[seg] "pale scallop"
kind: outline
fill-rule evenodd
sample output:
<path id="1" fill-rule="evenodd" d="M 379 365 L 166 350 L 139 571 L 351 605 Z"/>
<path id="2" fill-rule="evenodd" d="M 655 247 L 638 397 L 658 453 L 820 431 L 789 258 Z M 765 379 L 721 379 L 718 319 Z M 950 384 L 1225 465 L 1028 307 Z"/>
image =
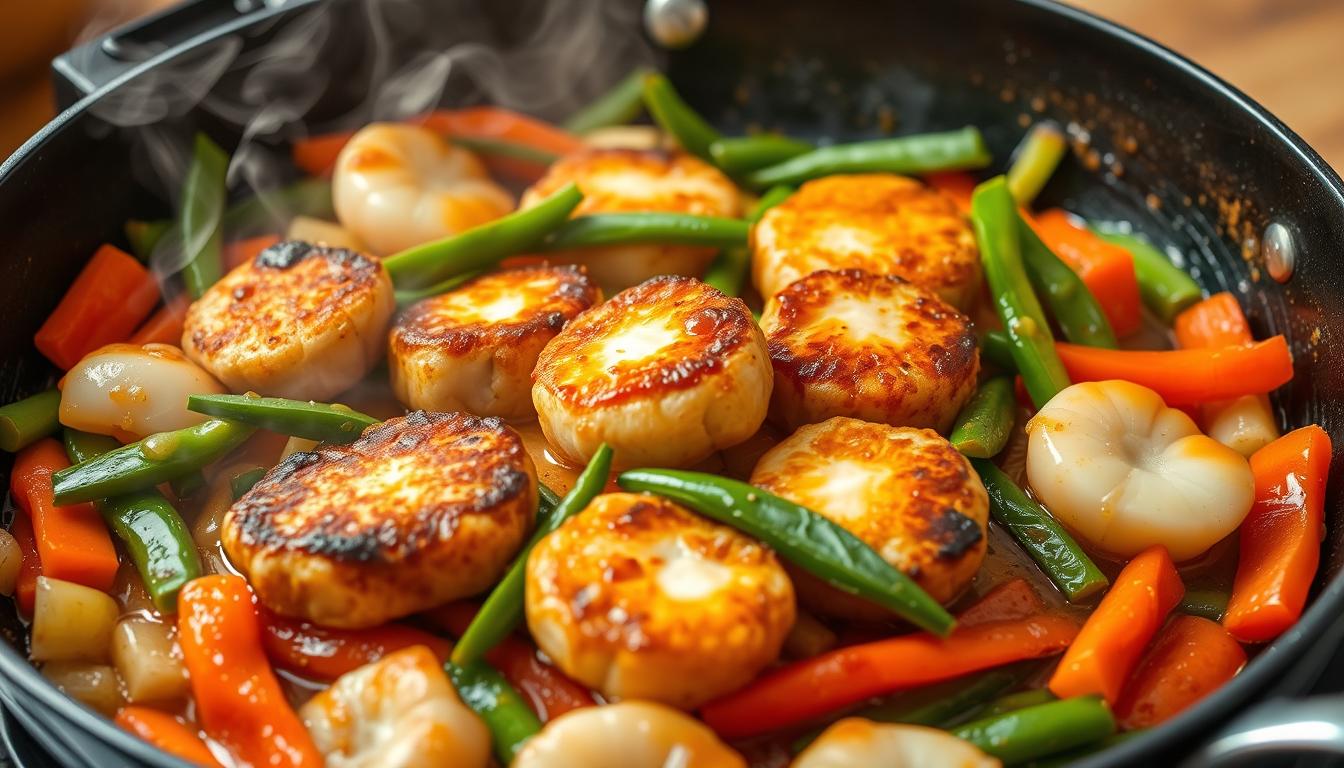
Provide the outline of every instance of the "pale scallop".
<path id="1" fill-rule="evenodd" d="M 201 422 L 207 418 L 186 408 L 189 395 L 224 393 L 226 389 L 209 373 L 183 355 L 180 349 L 171 345 L 152 343 L 143 345 L 111 344 L 90 353 L 72 368 L 61 381 L 60 422 L 66 427 L 92 433 L 115 436 L 128 442 L 156 433 L 181 429 Z"/>

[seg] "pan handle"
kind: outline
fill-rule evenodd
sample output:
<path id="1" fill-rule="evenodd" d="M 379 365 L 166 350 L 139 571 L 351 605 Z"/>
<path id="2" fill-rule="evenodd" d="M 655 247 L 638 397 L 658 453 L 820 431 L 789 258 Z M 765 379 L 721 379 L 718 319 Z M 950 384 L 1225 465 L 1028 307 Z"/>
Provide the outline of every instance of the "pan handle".
<path id="1" fill-rule="evenodd" d="M 1275 699 L 1261 703 L 1245 711 L 1184 762 L 1181 768 L 1211 768 L 1227 766 L 1258 764 L 1269 756 L 1307 753 L 1344 756 L 1344 693 L 1296 699 Z"/>

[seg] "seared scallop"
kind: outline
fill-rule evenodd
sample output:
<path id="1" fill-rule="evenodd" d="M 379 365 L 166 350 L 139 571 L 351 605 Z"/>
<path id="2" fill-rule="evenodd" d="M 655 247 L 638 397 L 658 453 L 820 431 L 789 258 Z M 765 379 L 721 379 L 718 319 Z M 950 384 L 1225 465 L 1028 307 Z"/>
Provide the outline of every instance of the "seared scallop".
<path id="1" fill-rule="evenodd" d="M 931 290 L 953 305 L 964 309 L 974 302 L 980 281 L 979 255 L 971 228 L 953 198 L 914 179 L 890 174 L 835 175 L 804 183 L 795 194 L 766 213 L 752 231 L 752 266 L 754 283 L 761 295 L 767 299 L 802 277 L 819 270 L 860 269 L 877 274 L 895 274 Z"/>
<path id="2" fill-rule="evenodd" d="M 528 627 L 539 647 L 568 675 L 612 698 L 650 700 L 688 709 L 743 685 L 774 660 L 795 617 L 794 597 L 789 578 L 769 548 L 727 527 L 705 520 L 663 498 L 616 492 L 597 497 L 588 507 L 540 542 L 530 554 L 526 575 L 525 604 Z"/>
<path id="3" fill-rule="evenodd" d="M 576 183 L 585 197 L 573 214 L 577 216 L 598 213 L 654 211 L 732 217 L 742 215 L 740 195 L 735 185 L 718 170 L 689 154 L 653 149 L 587 149 L 560 159 L 524 194 L 519 207 L 529 208 L 568 183 Z M 583 265 L 609 295 L 655 276 L 670 274 L 699 277 L 714 257 L 715 249 L 684 245 L 650 244 L 578 249 L 555 255 L 569 262 Z"/>
<path id="4" fill-rule="evenodd" d="M 536 509 L 538 491 L 534 468 L 518 434 L 495 418 L 417 411 L 370 428 L 355 443 L 291 454 L 227 511 L 220 534 L 229 560 L 245 574 L 261 602 L 277 612 L 334 627 L 367 627 L 485 590 L 497 580 L 530 531 Z"/>
<path id="5" fill-rule="evenodd" d="M 692 278 L 667 276 L 651 279 L 580 315 L 544 348 L 536 365 L 532 395 L 542 429 L 553 449 L 575 463 L 585 463 L 604 441 L 613 447 L 615 466 L 687 466 L 715 451 L 742 442 L 758 430 L 766 414 L 773 379 L 763 336 L 744 303 Z"/>
<path id="6" fill-rule="evenodd" d="M 948 430 L 964 402 L 975 393 L 980 355 L 970 320 L 930 292 L 898 277 L 848 270 L 815 272 L 787 287 L 768 303 L 761 319 L 776 377 L 771 406 L 771 418 L 790 429 L 836 416 L 847 416 L 894 425 Z"/>
<path id="7" fill-rule="evenodd" d="M 464 410 L 479 415 L 518 419 L 532 416 L 531 375 L 541 350 L 570 320 L 599 301 L 599 293 L 580 268 L 540 266 L 494 273 L 477 279 L 457 289 L 416 303 L 399 317 L 390 333 L 389 366 L 391 385 L 399 400 L 408 407 L 436 411 Z"/>
<path id="8" fill-rule="evenodd" d="M 306 400 L 328 400 L 360 381 L 382 356 L 384 334 L 396 304 L 389 274 L 378 260 L 354 251 L 288 240 L 263 250 L 256 258 L 235 268 L 192 304 L 186 316 L 182 347 L 186 354 L 236 393 L 252 389 L 262 394 Z"/>
<path id="9" fill-rule="evenodd" d="M 985 489 L 967 459 L 931 430 L 892 427 L 838 416 L 819 424 L 803 427 L 765 454 L 753 470 L 750 483 L 819 513 L 857 536 L 916 582 L 935 599 L 947 604 L 969 585 L 985 556 L 987 543 L 988 499 Z M 835 590 L 805 572 L 791 570 L 801 603 L 819 613 L 852 618 L 881 618 L 888 615 L 882 607 Z"/>

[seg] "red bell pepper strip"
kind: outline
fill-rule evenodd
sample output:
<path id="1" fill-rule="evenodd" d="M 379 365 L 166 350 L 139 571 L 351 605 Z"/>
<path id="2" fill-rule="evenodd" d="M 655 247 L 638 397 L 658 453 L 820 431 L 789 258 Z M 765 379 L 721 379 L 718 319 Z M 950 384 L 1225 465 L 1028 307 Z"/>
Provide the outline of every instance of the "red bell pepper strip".
<path id="1" fill-rule="evenodd" d="M 194 765 L 215 768 L 220 765 L 198 733 L 175 716 L 149 707 L 132 705 L 123 707 L 116 713 L 115 721 L 118 726 L 158 748 Z"/>
<path id="2" fill-rule="evenodd" d="M 1139 665 L 1115 706 L 1114 713 L 1119 723 L 1128 730 L 1159 725 L 1175 716 L 1228 681 L 1246 664 L 1246 653 L 1238 643 L 1222 626 L 1205 618 L 1188 615 L 1176 615 L 1165 626 Z"/>
<path id="3" fill-rule="evenodd" d="M 1102 308 L 1116 335 L 1122 337 L 1138 330 L 1141 324 L 1140 293 L 1132 255 L 1125 249 L 1102 239 L 1086 227 L 1078 226 L 1064 210 L 1051 209 L 1032 216 L 1023 216 L 1044 243 L 1078 274 Z"/>
<path id="4" fill-rule="evenodd" d="M 376 661 L 393 652 L 418 645 L 426 646 L 442 661 L 449 659 L 452 644 L 445 639 L 407 625 L 393 623 L 366 629 L 341 629 L 321 627 L 302 620 L 280 616 L 258 605 L 258 613 L 262 627 L 262 642 L 268 656 L 277 667 L 314 680 L 330 683 L 344 674 Z"/>
<path id="5" fill-rule="evenodd" d="M 11 492 L 16 504 L 27 514 L 32 526 L 44 576 L 72 582 L 105 592 L 111 591 L 119 564 L 111 536 L 104 521 L 91 503 L 55 506 L 51 477 L 53 473 L 71 465 L 60 443 L 48 437 L 28 446 L 17 455 L 11 475 Z"/>
<path id="6" fill-rule="evenodd" d="M 996 586 L 969 607 L 957 615 L 958 626 L 969 626 L 998 621 L 1025 619 L 1045 612 L 1046 608 L 1039 596 L 1025 579 L 1016 578 Z"/>
<path id="7" fill-rule="evenodd" d="M 102 245 L 71 285 L 57 307 L 35 335 L 34 342 L 39 351 L 62 370 L 68 370 L 87 354 L 107 344 L 127 340 L 158 303 L 161 294 L 156 279 L 140 262 L 114 246 Z"/>
<path id="8" fill-rule="evenodd" d="M 1324 532 L 1324 502 L 1332 452 L 1331 438 L 1321 427 L 1313 425 L 1290 432 L 1255 452 L 1249 460 L 1255 480 L 1254 503 L 1240 530 L 1240 552 L 1236 575 L 1223 623 L 1232 635 L 1243 642 L 1263 642 L 1275 638 L 1299 619 L 1319 563 L 1319 551 Z"/>

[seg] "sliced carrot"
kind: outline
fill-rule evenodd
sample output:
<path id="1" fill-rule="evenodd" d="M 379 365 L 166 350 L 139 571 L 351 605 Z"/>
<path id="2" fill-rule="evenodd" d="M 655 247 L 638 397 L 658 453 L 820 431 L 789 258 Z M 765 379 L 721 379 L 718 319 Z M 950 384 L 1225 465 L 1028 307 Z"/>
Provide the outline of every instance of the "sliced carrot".
<path id="1" fill-rule="evenodd" d="M 539 149 L 558 155 L 565 155 L 583 148 L 584 144 L 581 139 L 548 123 L 511 110 L 492 106 L 479 106 L 453 110 L 437 110 L 423 117 L 423 124 L 449 136 L 498 139 Z"/>
<path id="2" fill-rule="evenodd" d="M 1293 362 L 1286 340 L 1280 335 L 1253 344 L 1207 349 L 1188 349 L 1157 351 L 1112 350 L 1060 342 L 1056 344 L 1056 349 L 1072 381 L 1077 382 L 1122 379 L 1154 389 L 1169 406 L 1192 405 L 1269 392 L 1291 380 L 1293 376 Z"/>
<path id="3" fill-rule="evenodd" d="M 931 174 L 924 178 L 927 184 L 951 197 L 963 212 L 969 213 L 971 198 L 977 183 L 974 177 L 967 173 L 958 171 L 950 171 Z"/>
<path id="4" fill-rule="evenodd" d="M 1017 620 L 1040 614 L 1046 610 L 1044 604 L 1036 592 L 1025 579 L 1016 578 L 997 586 L 984 595 L 975 603 L 957 615 L 958 626 L 970 626 L 996 621 Z"/>
<path id="5" fill-rule="evenodd" d="M 296 166 L 310 175 L 315 176 L 327 175 L 333 170 L 340 152 L 355 132 L 341 132 L 307 137 L 295 141 L 292 146 L 292 157 Z"/>
<path id="6" fill-rule="evenodd" d="M 223 248 L 224 263 L 227 270 L 231 270 L 242 264 L 253 260 L 263 251 L 279 242 L 282 238 L 277 234 L 266 234 L 226 243 Z"/>
<path id="7" fill-rule="evenodd" d="M 1205 618 L 1188 615 L 1176 615 L 1168 622 L 1143 658 L 1115 706 L 1114 712 L 1119 723 L 1126 729 L 1153 727 L 1171 719 L 1231 679 L 1245 664 L 1247 658 L 1244 650 L 1222 626 Z"/>
<path id="8" fill-rule="evenodd" d="M 1324 502 L 1332 452 L 1331 438 L 1320 426 L 1312 425 L 1286 434 L 1253 454 L 1249 460 L 1255 479 L 1255 501 L 1240 530 L 1240 555 L 1236 574 L 1223 625 L 1242 642 L 1261 642 L 1273 639 L 1298 620 L 1319 564 L 1319 551 L 1324 532 Z"/>
<path id="9" fill-rule="evenodd" d="M 91 503 L 55 506 L 51 474 L 70 465 L 62 445 L 54 439 L 46 438 L 27 447 L 16 456 L 11 476 L 11 492 L 16 503 L 28 516 L 32 524 L 43 575 L 76 583 L 106 592 L 111 590 L 118 566 L 117 555 L 106 525 Z"/>
<path id="10" fill-rule="evenodd" d="M 36 580 L 42 573 L 41 563 L 32 526 L 28 516 L 21 511 L 16 511 L 10 530 L 20 548 L 22 555 L 19 574 L 17 579 L 15 596 L 21 615 L 31 618 L 35 606 Z"/>
<path id="11" fill-rule="evenodd" d="M 191 302 L 189 296 L 184 292 L 179 294 L 160 307 L 135 333 L 127 342 L 139 345 L 150 343 L 172 344 L 170 345 L 181 346 L 186 315 Z"/>
<path id="12" fill-rule="evenodd" d="M 143 706 L 130 705 L 121 708 L 116 714 L 115 721 L 117 725 L 142 740 L 191 764 L 211 768 L 220 765 L 198 733 L 181 719 L 162 711 Z"/>
<path id="13" fill-rule="evenodd" d="M 1062 651 L 1078 633 L 1077 623 L 1064 617 L 1046 614 L 1015 621 L 1003 621 L 956 628 L 946 639 L 922 632 L 842 648 L 774 670 L 744 688 L 705 705 L 700 709 L 703 720 L 725 738 L 742 738 L 788 728 L 872 697 L 911 687 L 933 683 L 1022 660 L 1047 656 Z"/>
<path id="14" fill-rule="evenodd" d="M 1077 273 L 1101 306 L 1117 336 L 1125 336 L 1138 330 L 1141 323 L 1140 294 L 1132 255 L 1125 249 L 1102 239 L 1086 228 L 1079 226 L 1062 209 L 1050 209 L 1032 216 L 1024 216 L 1043 242 Z"/>
<path id="15" fill-rule="evenodd" d="M 110 245 L 102 245 L 67 291 L 57 307 L 35 335 L 34 342 L 38 350 L 61 369 L 68 370 L 87 354 L 107 344 L 127 340 L 160 300 L 159 287 L 153 275 L 133 257 Z"/>
<path id="16" fill-rule="evenodd" d="M 262 642 L 268 656 L 277 667 L 314 680 L 330 682 L 347 673 L 396 651 L 419 645 L 427 646 L 443 662 L 451 656 L 452 644 L 443 638 L 407 625 L 392 623 L 365 629 L 340 629 L 321 627 L 302 620 L 280 616 L 258 605 L 258 613 L 262 627 Z"/>
<path id="17" fill-rule="evenodd" d="M 1225 347 L 1252 343 L 1253 339 L 1248 323 L 1240 306 L 1233 295 L 1227 292 L 1220 292 L 1189 307 L 1178 314 L 1173 323 L 1173 328 L 1179 347 L 1186 348 Z"/>
<path id="18" fill-rule="evenodd" d="M 1184 587 L 1166 548 L 1158 545 L 1141 552 L 1125 566 L 1066 652 L 1047 686 L 1059 699 L 1098 693 L 1113 705 L 1119 697 L 1122 687 L 1144 650 L 1167 616 L 1184 595 Z"/>

